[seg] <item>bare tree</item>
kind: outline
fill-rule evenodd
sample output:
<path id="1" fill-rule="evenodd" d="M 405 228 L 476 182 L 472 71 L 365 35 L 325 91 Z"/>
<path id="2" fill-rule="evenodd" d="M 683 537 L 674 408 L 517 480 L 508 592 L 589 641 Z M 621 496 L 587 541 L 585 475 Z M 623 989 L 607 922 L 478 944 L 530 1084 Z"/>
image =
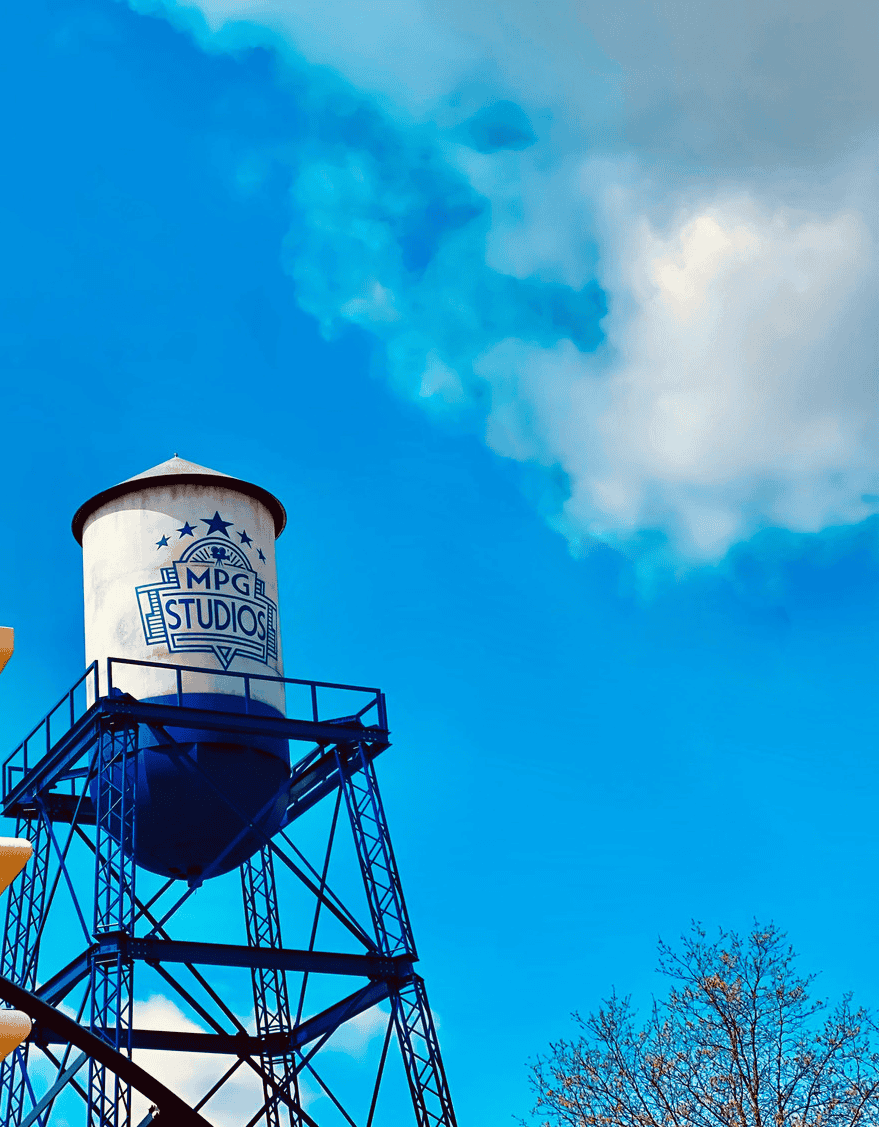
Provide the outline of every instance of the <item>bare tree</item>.
<path id="1" fill-rule="evenodd" d="M 574 1013 L 581 1034 L 575 1040 L 552 1043 L 550 1054 L 531 1065 L 531 1083 L 537 1098 L 533 1113 L 544 1127 L 854 1127 L 858 1124 L 879 1124 L 879 1055 L 871 1049 L 870 1036 L 877 1030 L 867 1010 L 854 1007 L 849 994 L 834 1007 L 809 996 L 815 975 L 799 976 L 794 965 L 797 957 L 776 925 L 756 926 L 746 937 L 721 931 L 716 941 L 709 941 L 704 930 L 695 923 L 679 951 L 659 942 L 659 971 L 673 981 L 666 1000 L 655 1001 L 645 1024 L 639 1028 L 629 998 L 613 994 L 598 1012 L 584 1019 Z"/>

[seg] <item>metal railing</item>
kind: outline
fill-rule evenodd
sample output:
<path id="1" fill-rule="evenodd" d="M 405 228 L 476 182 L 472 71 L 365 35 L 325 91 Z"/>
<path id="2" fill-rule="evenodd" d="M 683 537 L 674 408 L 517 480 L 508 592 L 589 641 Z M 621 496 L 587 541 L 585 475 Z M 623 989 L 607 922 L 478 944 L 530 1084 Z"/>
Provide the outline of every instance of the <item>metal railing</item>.
<path id="1" fill-rule="evenodd" d="M 176 665 L 133 659 L 109 657 L 107 661 L 107 694 L 112 695 L 121 677 L 113 672 L 121 667 L 145 668 L 167 675 L 167 684 L 172 691 L 155 695 L 175 696 L 177 706 L 183 706 L 185 695 L 199 692 L 198 685 L 199 678 L 203 678 L 206 684 L 203 692 L 208 688 L 216 693 L 218 680 L 228 685 L 229 695 L 243 698 L 245 714 L 249 714 L 252 704 L 264 702 L 251 691 L 254 685 L 269 685 L 290 686 L 306 690 L 306 707 L 313 722 L 340 720 L 338 709 L 321 707 L 321 695 L 326 699 L 328 693 L 359 694 L 368 697 L 355 712 L 346 710 L 345 720 L 362 720 L 374 709 L 375 715 L 369 722 L 380 728 L 386 728 L 385 696 L 378 688 L 307 680 L 183 665 Z M 309 715 L 297 710 L 290 718 L 309 719 Z M 183 686 L 184 674 L 189 675 L 185 691 Z M 236 691 L 236 683 L 244 690 Z M 289 706 L 284 714 L 291 715 Z"/>
<path id="2" fill-rule="evenodd" d="M 242 698 L 244 714 L 264 715 L 265 702 L 259 694 L 259 686 L 280 685 L 285 701 L 285 718 L 321 722 L 360 722 L 366 726 L 387 729 L 385 695 L 377 688 L 170 664 L 109 656 L 106 660 L 106 698 L 124 691 L 124 669 L 139 668 L 155 671 L 167 685 L 167 690 L 149 694 L 174 698 L 178 707 L 184 707 L 188 695 L 217 691 L 217 683 L 228 687 L 228 695 Z M 101 698 L 98 661 L 95 661 L 2 764 L 3 796 L 8 795 L 17 781 L 40 762 Z M 204 686 L 199 690 L 199 680 L 204 678 Z M 351 700 L 355 693 L 360 699 Z"/>
<path id="3" fill-rule="evenodd" d="M 74 684 L 5 760 L 2 767 L 3 794 L 9 794 L 16 776 L 24 774 L 50 752 L 57 742 L 77 724 L 100 696 L 98 662 L 94 661 Z"/>

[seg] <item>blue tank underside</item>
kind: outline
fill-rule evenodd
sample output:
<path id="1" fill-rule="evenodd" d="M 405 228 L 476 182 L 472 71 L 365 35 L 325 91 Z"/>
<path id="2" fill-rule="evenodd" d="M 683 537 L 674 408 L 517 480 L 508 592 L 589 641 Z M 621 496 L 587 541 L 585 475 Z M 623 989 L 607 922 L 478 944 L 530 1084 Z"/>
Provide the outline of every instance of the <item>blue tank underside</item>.
<path id="1" fill-rule="evenodd" d="M 197 880 L 246 826 L 241 814 L 251 822 L 274 796 L 278 798 L 256 824 L 269 837 L 279 829 L 287 807 L 285 782 L 291 773 L 287 740 L 240 734 L 165 726 L 175 744 L 165 744 L 159 734 L 142 725 L 139 732 L 137 795 L 134 856 L 137 864 L 163 876 Z M 245 698 L 227 694 L 187 693 L 145 698 L 146 703 L 181 705 L 205 710 L 245 713 Z M 216 876 L 234 869 L 263 846 L 264 838 L 250 829 L 209 875 Z M 283 717 L 283 713 L 269 705 L 253 700 L 246 703 L 249 714 Z"/>
<path id="2" fill-rule="evenodd" d="M 176 694 L 141 698 L 143 703 L 171 705 L 208 711 L 219 711 L 240 714 L 247 712 L 251 715 L 284 718 L 284 714 L 274 706 L 252 699 L 246 702 L 242 696 L 216 693 L 182 693 L 179 699 Z M 224 743 L 245 741 L 247 746 L 254 747 L 283 759 L 289 763 L 288 741 L 255 735 L 223 737 L 222 732 L 185 728 L 167 725 L 166 729 L 173 739 L 181 743 L 195 742 L 202 739 L 219 740 Z M 141 726 L 139 734 L 139 746 L 144 748 L 158 744 L 161 740 L 145 726 Z"/>

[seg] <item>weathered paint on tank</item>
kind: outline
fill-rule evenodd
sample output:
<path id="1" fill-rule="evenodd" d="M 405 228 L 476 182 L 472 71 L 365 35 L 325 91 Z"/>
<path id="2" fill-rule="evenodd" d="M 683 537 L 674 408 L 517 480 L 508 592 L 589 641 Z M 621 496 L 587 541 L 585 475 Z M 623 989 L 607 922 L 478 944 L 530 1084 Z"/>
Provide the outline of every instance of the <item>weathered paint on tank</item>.
<path id="1" fill-rule="evenodd" d="M 265 504 L 211 473 L 182 484 L 166 473 L 160 480 L 139 477 L 138 488 L 100 504 L 84 521 L 82 535 L 84 575 L 86 662 L 98 661 L 103 675 L 107 656 L 199 666 L 206 674 L 189 676 L 187 688 L 198 692 L 243 693 L 241 681 L 220 675 L 224 669 L 283 677 L 283 662 L 277 622 L 278 590 L 275 557 L 275 521 Z M 172 678 L 158 671 L 119 668 L 120 688 L 141 699 L 174 691 Z M 262 700 L 283 710 L 281 687 L 253 685 Z M 175 458 L 190 479 L 196 477 L 192 464 Z"/>

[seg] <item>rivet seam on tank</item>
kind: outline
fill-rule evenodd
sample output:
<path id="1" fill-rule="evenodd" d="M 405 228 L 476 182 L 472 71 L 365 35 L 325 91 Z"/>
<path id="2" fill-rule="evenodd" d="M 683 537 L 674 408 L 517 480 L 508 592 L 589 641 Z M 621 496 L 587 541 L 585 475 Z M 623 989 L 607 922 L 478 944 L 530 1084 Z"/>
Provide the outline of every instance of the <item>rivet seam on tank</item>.
<path id="1" fill-rule="evenodd" d="M 240 541 L 236 544 L 227 530 L 235 526 L 216 511 L 213 516 L 194 519 L 163 534 L 156 543 L 156 549 L 180 550 L 180 555 L 161 570 L 162 581 L 135 587 L 146 645 L 166 645 L 170 653 L 212 652 L 226 671 L 237 655 L 266 664 L 278 660 L 277 605 L 266 595 L 265 586 L 246 550 L 253 550 L 254 541 L 244 529 L 235 533 Z M 265 553 L 257 546 L 255 550 L 259 562 L 266 563 Z M 200 536 L 199 524 L 207 525 L 204 536 Z"/>

